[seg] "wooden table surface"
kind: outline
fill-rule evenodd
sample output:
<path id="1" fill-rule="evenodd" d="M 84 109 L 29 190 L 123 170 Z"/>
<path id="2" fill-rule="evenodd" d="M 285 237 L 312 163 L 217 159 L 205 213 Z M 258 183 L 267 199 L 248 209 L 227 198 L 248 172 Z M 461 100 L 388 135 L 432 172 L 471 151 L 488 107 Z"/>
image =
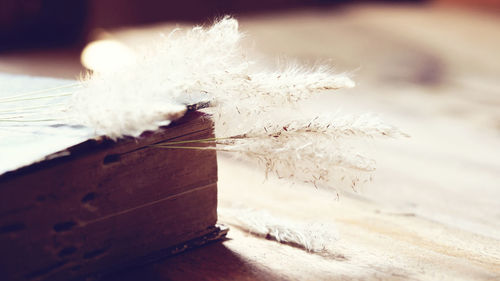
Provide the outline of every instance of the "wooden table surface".
<path id="1" fill-rule="evenodd" d="M 276 216 L 303 222 L 334 223 L 340 239 L 328 246 L 328 253 L 319 255 L 256 237 L 232 227 L 227 240 L 187 252 L 148 266 L 111 276 L 108 280 L 500 280 L 500 16 L 483 12 L 445 9 L 431 6 L 354 6 L 340 9 L 311 10 L 244 18 L 240 20 L 241 27 L 249 36 L 248 44 L 272 61 L 280 54 L 311 62 L 320 61 L 336 64 L 338 70 L 351 72 L 359 85 L 354 89 L 328 93 L 302 105 L 305 111 L 335 111 L 340 108 L 346 113 L 376 112 L 386 121 L 403 129 L 412 138 L 380 141 L 366 143 L 379 165 L 375 180 L 353 192 L 341 189 L 339 200 L 334 192 L 270 179 L 265 182 L 263 173 L 254 167 L 219 155 L 219 203 L 221 207 L 238 204 L 267 211 Z M 29 60 L 9 54 L 6 61 L 0 57 L 0 71 L 30 73 Z M 145 34 L 173 27 L 161 25 L 134 32 Z M 70 68 L 75 72 L 67 71 L 62 76 L 75 75 L 79 68 Z"/>

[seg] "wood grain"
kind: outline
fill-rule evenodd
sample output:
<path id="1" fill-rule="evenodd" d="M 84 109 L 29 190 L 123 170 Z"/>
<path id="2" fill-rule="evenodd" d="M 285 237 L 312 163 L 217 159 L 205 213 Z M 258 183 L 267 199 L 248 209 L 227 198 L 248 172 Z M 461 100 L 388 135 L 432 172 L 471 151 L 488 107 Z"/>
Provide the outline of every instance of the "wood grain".
<path id="1" fill-rule="evenodd" d="M 336 9 L 308 10 L 240 19 L 240 28 L 247 33 L 246 43 L 273 63 L 276 56 L 287 56 L 307 62 L 331 62 L 338 70 L 351 72 L 358 85 L 353 89 L 326 94 L 309 103 L 302 104 L 300 108 L 314 112 L 342 110 L 346 113 L 376 112 L 387 122 L 398 126 L 411 135 L 411 139 L 393 140 L 369 145 L 378 161 L 378 169 L 374 182 L 359 189 L 354 193 L 343 191 L 337 202 L 335 193 L 299 185 L 290 185 L 281 181 L 267 180 L 256 168 L 219 156 L 219 201 L 222 206 L 240 203 L 289 219 L 306 222 L 326 222 L 336 224 L 341 239 L 329 246 L 330 255 L 321 256 L 259 238 L 232 228 L 226 241 L 179 255 L 145 267 L 112 276 L 105 280 L 431 280 L 500 280 L 500 161 L 500 113 L 499 108 L 500 78 L 500 20 L 496 14 L 432 6 L 355 5 Z M 167 34 L 176 24 L 162 24 L 157 26 L 112 33 L 115 37 L 133 47 L 155 38 L 160 31 Z M 0 62 L 0 68 L 14 71 L 30 71 L 28 58 Z M 43 64 L 44 73 L 62 73 L 61 68 L 55 64 L 51 68 Z M 65 72 L 77 75 L 79 70 L 74 68 Z M 42 66 L 34 66 L 32 70 L 35 74 Z"/>

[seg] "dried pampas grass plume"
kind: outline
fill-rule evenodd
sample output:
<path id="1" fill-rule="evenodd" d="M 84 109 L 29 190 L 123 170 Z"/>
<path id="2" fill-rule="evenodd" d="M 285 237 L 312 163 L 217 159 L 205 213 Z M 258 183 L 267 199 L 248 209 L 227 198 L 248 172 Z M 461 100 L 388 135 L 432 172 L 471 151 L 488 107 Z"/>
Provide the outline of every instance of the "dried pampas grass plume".
<path id="1" fill-rule="evenodd" d="M 310 118 L 298 118 L 296 114 L 289 114 L 283 118 L 277 118 L 277 113 L 286 108 L 298 111 L 297 102 L 310 98 L 320 92 L 352 87 L 355 83 L 344 74 L 334 74 L 329 66 L 306 67 L 295 64 L 289 64 L 279 70 L 266 68 L 265 64 L 252 60 L 241 44 L 242 34 L 238 30 L 238 22 L 230 17 L 225 17 L 207 28 L 199 26 L 185 32 L 177 29 L 160 39 L 157 45 L 140 54 L 135 64 L 111 71 L 96 72 L 82 80 L 83 87 L 72 96 L 68 111 L 75 122 L 92 127 L 99 133 L 115 139 L 126 135 L 137 136 L 146 130 L 153 130 L 183 116 L 188 105 L 206 103 L 212 106 L 204 110 L 213 116 L 217 139 L 198 141 L 215 143 L 217 150 L 230 152 L 256 160 L 265 167 L 265 173 L 318 185 L 334 186 L 339 182 L 347 182 L 353 187 L 359 183 L 369 181 L 376 162 L 352 147 L 348 138 L 393 137 L 403 135 L 399 130 L 382 122 L 373 116 L 343 116 L 324 114 Z M 164 143 L 157 146 L 167 148 L 214 149 L 214 147 L 200 148 L 194 143 L 179 145 L 175 143 Z"/>
<path id="2" fill-rule="evenodd" d="M 214 121 L 216 138 L 199 140 L 163 142 L 155 145 L 167 149 L 215 149 L 255 160 L 263 167 L 266 173 L 297 181 L 335 188 L 346 184 L 354 188 L 360 183 L 370 181 L 375 167 L 375 161 L 359 152 L 350 142 L 356 138 L 395 137 L 405 135 L 396 128 L 385 124 L 372 115 L 350 116 L 341 116 L 337 114 L 321 114 L 310 117 L 299 117 L 297 103 L 325 91 L 354 87 L 354 82 L 344 74 L 335 74 L 329 66 L 319 66 L 308 68 L 292 63 L 277 69 L 267 69 L 264 64 L 251 59 L 241 44 L 242 35 L 238 30 L 238 21 L 227 16 L 209 28 L 196 27 L 186 32 L 175 30 L 160 41 L 158 45 L 144 53 L 136 63 L 116 71 L 95 73 L 83 81 L 84 87 L 72 97 L 71 110 L 79 121 L 112 138 L 118 138 L 125 135 L 138 136 L 143 130 L 153 130 L 183 115 L 188 105 L 203 103 L 211 104 L 204 111 L 212 115 Z M 295 246 L 311 252 L 321 252 L 337 239 L 335 228 L 328 224 L 304 224 L 277 218 L 265 212 L 239 208 L 218 208 L 223 220 L 252 234 Z M 199 146 L 208 142 L 216 146 Z M 279 116 L 288 109 L 290 113 Z"/>
<path id="3" fill-rule="evenodd" d="M 215 106 L 225 106 L 236 103 L 242 106 L 254 106 L 258 111 L 308 98 L 316 92 L 354 86 L 354 82 L 344 75 L 334 75 L 328 67 L 319 67 L 308 69 L 298 66 L 290 66 L 280 71 L 267 70 L 257 71 L 257 67 L 266 69 L 252 60 L 241 45 L 242 34 L 238 30 L 238 21 L 230 17 L 225 17 L 208 28 L 198 26 L 186 32 L 176 29 L 167 36 L 161 38 L 157 45 L 144 51 L 138 55 L 135 63 L 114 71 L 95 72 L 82 80 L 83 87 L 74 94 L 68 111 L 75 122 L 94 128 L 98 132 L 113 138 L 129 135 L 136 136 L 145 130 L 152 130 L 161 125 L 165 125 L 165 120 L 174 120 L 183 114 L 187 105 L 209 100 Z"/>
<path id="4" fill-rule="evenodd" d="M 105 135 L 113 139 L 125 136 L 138 136 L 146 130 L 154 130 L 183 116 L 191 105 L 208 104 L 210 108 L 202 109 L 213 116 L 216 138 L 185 141 L 170 141 L 154 145 L 168 149 L 214 149 L 228 152 L 256 161 L 263 166 L 267 174 L 335 189 L 346 183 L 353 188 L 363 182 L 370 181 L 375 167 L 375 161 L 364 154 L 354 144 L 353 140 L 405 136 L 402 132 L 371 115 L 351 116 L 342 116 L 338 114 L 320 114 L 316 116 L 300 117 L 298 103 L 321 92 L 354 87 L 354 82 L 344 74 L 335 74 L 329 66 L 306 67 L 295 64 L 289 64 L 277 69 L 268 69 L 265 64 L 251 59 L 241 44 L 242 34 L 238 30 L 238 22 L 230 17 L 225 17 L 207 28 L 199 26 L 187 31 L 175 30 L 167 36 L 161 38 L 157 45 L 139 53 L 134 64 L 126 65 L 118 69 L 96 72 L 83 78 L 81 83 L 7 97 L 0 100 L 0 105 L 32 101 L 29 105 L 22 108 L 2 108 L 0 114 L 2 123 L 41 122 L 49 124 L 60 124 L 61 119 L 73 125 L 84 125 L 94 129 L 97 135 Z M 321 251 L 337 237 L 331 226 L 318 224 L 302 224 L 275 218 L 267 213 L 233 208 L 225 218 L 231 223 L 256 235 L 266 237 L 314 252 Z M 57 109 L 41 102 L 48 99 L 57 102 Z M 199 146 L 208 142 L 216 146 Z M 62 100 L 69 95 L 69 102 Z"/>
<path id="5" fill-rule="evenodd" d="M 300 248 L 309 252 L 318 253 L 326 252 L 331 244 L 338 240 L 338 233 L 336 228 L 333 224 L 327 223 L 306 223 L 294 221 L 276 217 L 265 211 L 259 211 L 247 208 L 228 207 L 224 208 L 219 207 L 218 212 L 223 220 L 227 223 L 242 230 L 246 231 L 253 235 L 277 241 L 278 242 Z"/>
<path id="6" fill-rule="evenodd" d="M 287 107 L 293 107 L 299 102 L 321 92 L 354 86 L 354 82 L 343 74 L 334 74 L 329 66 L 306 67 L 295 64 L 289 64 L 279 70 L 266 68 L 265 64 L 252 60 L 241 44 L 242 34 L 238 30 L 238 22 L 230 17 L 226 17 L 207 28 L 199 26 L 185 32 L 177 29 L 161 39 L 156 46 L 148 49 L 138 56 L 136 63 L 113 71 L 96 72 L 82 81 L 83 87 L 72 96 L 69 111 L 75 122 L 92 127 L 99 133 L 115 139 L 126 135 L 137 136 L 145 130 L 153 130 L 182 116 L 189 104 L 208 103 L 212 106 L 204 111 L 213 115 L 217 139 L 209 141 L 217 144 L 216 149 L 255 159 L 264 166 L 266 173 L 317 185 L 335 186 L 339 182 L 347 182 L 353 187 L 372 178 L 370 173 L 375 169 L 375 162 L 353 148 L 345 138 L 370 138 L 403 135 L 396 128 L 386 125 L 373 116 L 340 116 L 325 114 L 311 118 L 297 118 L 295 114 L 279 119 L 275 114 Z M 188 148 L 185 144 L 165 143 L 158 146 L 169 148 Z"/>

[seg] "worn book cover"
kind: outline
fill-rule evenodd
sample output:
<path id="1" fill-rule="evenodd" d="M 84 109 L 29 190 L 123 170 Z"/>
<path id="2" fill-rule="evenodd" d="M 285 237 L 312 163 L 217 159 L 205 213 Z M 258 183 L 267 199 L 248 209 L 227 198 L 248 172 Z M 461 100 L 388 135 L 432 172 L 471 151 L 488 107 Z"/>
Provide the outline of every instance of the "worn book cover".
<path id="1" fill-rule="evenodd" d="M 217 216 L 217 172 L 216 151 L 200 149 L 195 150 L 162 148 L 155 145 L 164 142 L 213 138 L 213 124 L 209 116 L 192 110 L 179 120 L 156 131 L 148 131 L 135 138 L 127 137 L 115 141 L 95 134 L 91 129 L 80 126 L 39 122 L 9 122 L 9 118 L 2 119 L 0 125 L 0 280 L 67 280 L 136 265 L 179 252 L 194 245 L 202 244 L 220 236 L 220 229 L 215 227 Z M 0 98 L 7 102 L 13 94 L 60 85 L 69 82 L 52 79 L 0 75 Z M 3 112 L 10 112 L 13 107 L 0 102 Z"/>

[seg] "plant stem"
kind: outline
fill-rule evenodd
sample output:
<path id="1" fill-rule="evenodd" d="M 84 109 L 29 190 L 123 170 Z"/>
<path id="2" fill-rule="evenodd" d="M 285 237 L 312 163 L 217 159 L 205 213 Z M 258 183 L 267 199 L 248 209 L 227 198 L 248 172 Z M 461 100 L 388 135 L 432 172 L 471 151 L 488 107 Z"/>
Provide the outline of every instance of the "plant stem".
<path id="1" fill-rule="evenodd" d="M 73 92 L 65 92 L 63 93 L 46 96 L 35 97 L 27 98 L 14 98 L 0 99 L 0 104 L 3 103 L 16 102 L 23 101 L 34 100 L 50 98 L 66 96 L 69 96 L 73 94 Z"/>
<path id="2" fill-rule="evenodd" d="M 61 89 L 74 87 L 78 86 L 82 86 L 81 85 L 78 81 L 77 83 L 74 83 L 66 85 L 39 90 L 28 92 L 12 96 L 8 97 L 0 98 L 0 101 L 6 100 L 15 99 L 27 96 L 36 95 L 34 94 L 44 93 L 55 90 Z"/>
<path id="3" fill-rule="evenodd" d="M 58 121 L 58 119 L 41 119 L 23 120 L 18 120 L 10 119 L 6 118 L 8 119 L 0 119 L 0 122 L 19 122 L 23 123 L 36 122 L 43 122 L 54 121 Z"/>
<path id="4" fill-rule="evenodd" d="M 65 103 L 57 103 L 59 104 L 42 105 L 38 106 L 24 107 L 12 108 L 4 110 L 0 110 L 0 113 L 15 113 L 20 111 L 22 112 L 28 110 L 44 108 L 55 106 L 65 105 L 63 104 Z"/>
<path id="5" fill-rule="evenodd" d="M 181 149 L 201 150 L 213 149 L 217 149 L 214 147 L 198 147 L 192 146 L 194 147 L 188 146 L 166 146 L 150 145 L 153 147 L 164 148 Z"/>

